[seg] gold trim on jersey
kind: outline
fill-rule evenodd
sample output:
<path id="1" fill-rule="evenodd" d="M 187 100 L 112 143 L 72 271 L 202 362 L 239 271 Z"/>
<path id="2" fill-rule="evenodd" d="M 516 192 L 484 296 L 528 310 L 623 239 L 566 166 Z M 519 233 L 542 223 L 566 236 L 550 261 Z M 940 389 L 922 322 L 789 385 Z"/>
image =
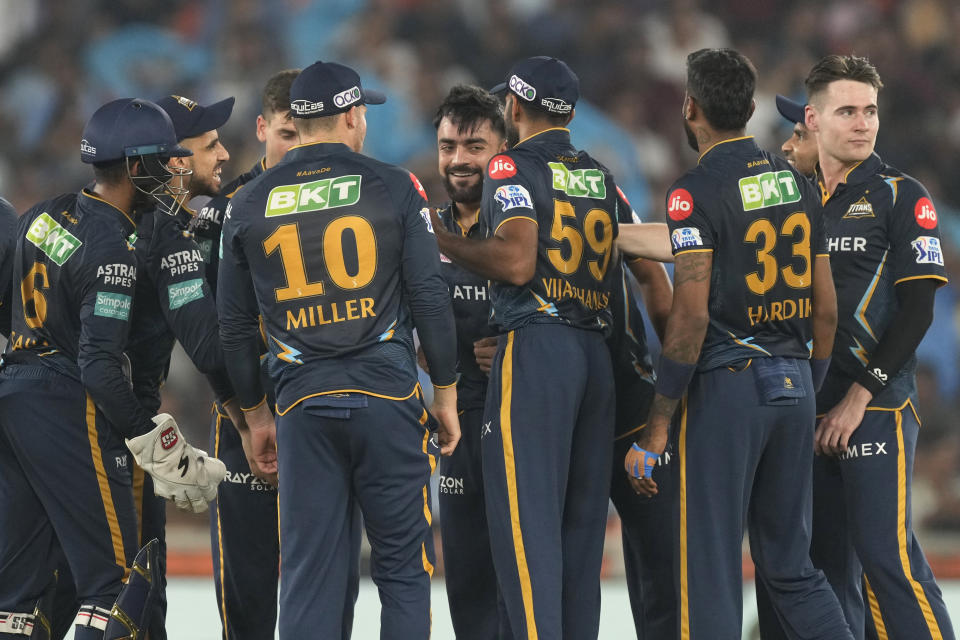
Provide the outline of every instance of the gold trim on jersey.
<path id="1" fill-rule="evenodd" d="M 680 509 L 680 521 L 679 525 L 680 547 L 680 640 L 690 640 L 690 624 L 688 574 L 687 527 L 687 490 L 686 445 L 688 412 L 687 397 L 685 393 L 681 400 L 681 419 L 678 443 L 680 483 L 679 491 Z"/>
<path id="2" fill-rule="evenodd" d="M 866 590 L 866 598 L 869 612 L 871 616 L 877 634 L 878 640 L 888 640 L 888 636 L 879 605 L 879 603 L 867 577 L 866 573 L 864 573 L 864 579 Z"/>
<path id="3" fill-rule="evenodd" d="M 429 530 L 432 523 L 432 515 L 429 502 L 428 493 L 429 479 L 428 483 L 424 485 L 422 490 L 423 500 L 423 511 L 426 522 L 428 526 L 428 535 L 432 535 Z M 431 435 L 429 430 L 425 430 L 422 442 L 422 451 L 427 456 L 430 468 L 431 477 L 436 467 L 436 457 L 428 453 L 428 443 Z M 434 566 L 429 560 L 424 541 L 421 546 L 422 564 L 425 572 L 432 578 L 434 571 Z M 425 408 L 419 422 L 422 426 L 427 420 L 427 412 Z"/>
<path id="4" fill-rule="evenodd" d="M 399 397 L 385 395 L 365 390 L 355 389 L 340 389 L 314 393 L 303 397 L 295 401 L 288 407 L 281 412 L 277 406 L 277 416 L 285 416 L 289 411 L 305 400 L 316 397 L 335 394 L 342 394 L 355 393 L 395 401 L 403 401 L 408 399 L 419 391 L 419 383 L 417 383 L 412 391 L 405 396 Z"/>
<path id="5" fill-rule="evenodd" d="M 230 637 L 226 605 L 225 573 L 222 525 L 219 510 L 219 503 L 212 508 L 216 509 L 217 540 L 219 563 L 219 578 L 221 598 L 221 618 L 224 629 L 224 636 Z M 214 456 L 219 458 L 220 452 L 220 445 L 221 429 L 223 417 L 217 408 L 216 404 L 213 405 L 216 412 L 215 433 Z"/>
<path id="6" fill-rule="evenodd" d="M 115 209 L 120 213 L 136 228 L 137 224 L 129 214 L 113 204 L 91 192 L 85 189 L 81 191 L 81 195 L 82 195 L 106 204 Z"/>
<path id="7" fill-rule="evenodd" d="M 249 412 L 253 411 L 257 409 L 266 403 L 267 397 L 268 396 L 264 395 L 261 401 L 260 401 L 254 406 L 249 408 L 245 408 L 241 407 L 241 411 L 245 412 Z"/>
<path id="8" fill-rule="evenodd" d="M 534 223 L 535 225 L 539 226 L 538 221 L 532 217 L 526 216 L 512 216 L 500 222 L 494 231 L 494 235 L 498 232 L 501 227 L 508 222 L 516 219 L 520 219 L 527 220 Z"/>
<path id="9" fill-rule="evenodd" d="M 646 427 L 646 422 L 614 438 L 615 441 L 620 440 L 627 437 L 640 431 Z"/>
<path id="10" fill-rule="evenodd" d="M 946 277 L 934 274 L 928 274 L 926 275 L 910 276 L 899 279 L 894 282 L 894 285 L 904 282 L 912 280 L 927 279 L 934 279 L 940 281 L 940 283 L 937 287 L 942 286 L 948 282 L 948 280 Z"/>
<path id="11" fill-rule="evenodd" d="M 722 144 L 730 142 L 745 140 L 755 137 L 751 135 L 739 136 L 741 137 L 730 138 L 717 142 L 712 145 L 707 149 L 701 153 L 698 159 L 698 163 L 702 160 L 704 156 L 716 147 Z"/>
<path id="12" fill-rule="evenodd" d="M 548 132 L 553 131 L 564 131 L 568 133 L 570 132 L 569 128 L 565 127 L 551 127 L 535 133 L 521 140 L 514 145 L 514 148 L 519 145 L 535 137 Z"/>
<path id="13" fill-rule="evenodd" d="M 127 577 L 130 570 L 126 561 L 122 535 L 109 481 L 104 465 L 102 452 L 99 445 L 96 424 L 96 407 L 91 396 L 86 393 L 86 420 L 87 432 L 93 464 L 95 469 L 105 515 L 111 538 L 116 564 L 124 569 L 124 581 Z"/>

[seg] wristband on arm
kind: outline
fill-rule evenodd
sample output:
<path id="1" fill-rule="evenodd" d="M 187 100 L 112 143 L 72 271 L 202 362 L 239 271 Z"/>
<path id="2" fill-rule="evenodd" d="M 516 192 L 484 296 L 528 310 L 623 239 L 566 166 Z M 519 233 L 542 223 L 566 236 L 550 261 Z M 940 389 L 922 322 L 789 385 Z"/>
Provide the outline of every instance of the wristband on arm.
<path id="1" fill-rule="evenodd" d="M 655 392 L 669 399 L 679 399 L 685 391 L 696 369 L 696 363 L 684 363 L 676 361 L 664 355 L 661 355 L 657 372 L 657 379 L 655 387 Z"/>

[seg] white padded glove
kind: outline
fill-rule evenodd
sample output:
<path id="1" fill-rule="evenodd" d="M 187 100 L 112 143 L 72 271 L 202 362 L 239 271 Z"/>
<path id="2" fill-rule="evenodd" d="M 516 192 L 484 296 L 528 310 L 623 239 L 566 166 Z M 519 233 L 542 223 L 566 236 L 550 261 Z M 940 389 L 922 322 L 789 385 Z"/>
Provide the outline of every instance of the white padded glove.
<path id="1" fill-rule="evenodd" d="M 211 457 L 204 451 L 189 445 L 183 437 L 173 417 L 165 413 L 152 418 L 156 427 L 148 433 L 125 441 L 139 466 L 153 478 L 155 494 L 175 502 L 176 507 L 198 513 L 206 511 L 210 501 L 217 497 L 217 487 L 226 475 L 226 467 L 219 459 Z"/>

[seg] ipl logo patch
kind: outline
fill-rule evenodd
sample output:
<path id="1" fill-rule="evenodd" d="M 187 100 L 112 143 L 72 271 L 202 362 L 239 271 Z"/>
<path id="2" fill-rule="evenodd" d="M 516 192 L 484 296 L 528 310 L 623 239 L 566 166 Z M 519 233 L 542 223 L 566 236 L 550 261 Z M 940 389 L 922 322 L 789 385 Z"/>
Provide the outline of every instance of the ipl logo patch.
<path id="1" fill-rule="evenodd" d="M 940 266 L 944 265 L 943 255 L 939 238 L 928 236 L 918 236 L 910 245 L 917 253 L 915 260 L 916 264 L 935 264 Z"/>

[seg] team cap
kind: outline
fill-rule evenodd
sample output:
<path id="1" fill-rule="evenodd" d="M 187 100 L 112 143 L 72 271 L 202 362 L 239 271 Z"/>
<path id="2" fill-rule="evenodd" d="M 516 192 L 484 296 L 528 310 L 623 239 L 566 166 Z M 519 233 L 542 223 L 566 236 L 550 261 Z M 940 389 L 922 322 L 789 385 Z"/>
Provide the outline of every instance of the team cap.
<path id="1" fill-rule="evenodd" d="M 799 103 L 778 93 L 776 96 L 776 105 L 779 112 L 785 119 L 791 122 L 804 124 L 805 120 L 805 105 Z"/>
<path id="2" fill-rule="evenodd" d="M 565 115 L 570 114 L 579 98 L 579 79 L 566 63 L 556 58 L 544 56 L 536 56 L 515 63 L 509 73 L 507 81 L 497 85 L 489 91 L 496 94 L 508 89 L 527 104 L 543 111 L 557 115 Z"/>
<path id="3" fill-rule="evenodd" d="M 291 109 L 293 117 L 306 119 L 333 115 L 347 111 L 354 106 L 365 104 L 383 104 L 387 97 L 381 92 L 363 88 L 358 74 L 353 69 L 337 63 L 317 61 L 301 71 L 292 84 L 290 90 Z"/>
<path id="4" fill-rule="evenodd" d="M 203 106 L 192 100 L 181 96 L 171 95 L 160 99 L 156 102 L 168 115 L 173 123 L 178 141 L 187 138 L 191 138 L 222 127 L 230 118 L 235 101 L 233 96 L 208 106 Z"/>

